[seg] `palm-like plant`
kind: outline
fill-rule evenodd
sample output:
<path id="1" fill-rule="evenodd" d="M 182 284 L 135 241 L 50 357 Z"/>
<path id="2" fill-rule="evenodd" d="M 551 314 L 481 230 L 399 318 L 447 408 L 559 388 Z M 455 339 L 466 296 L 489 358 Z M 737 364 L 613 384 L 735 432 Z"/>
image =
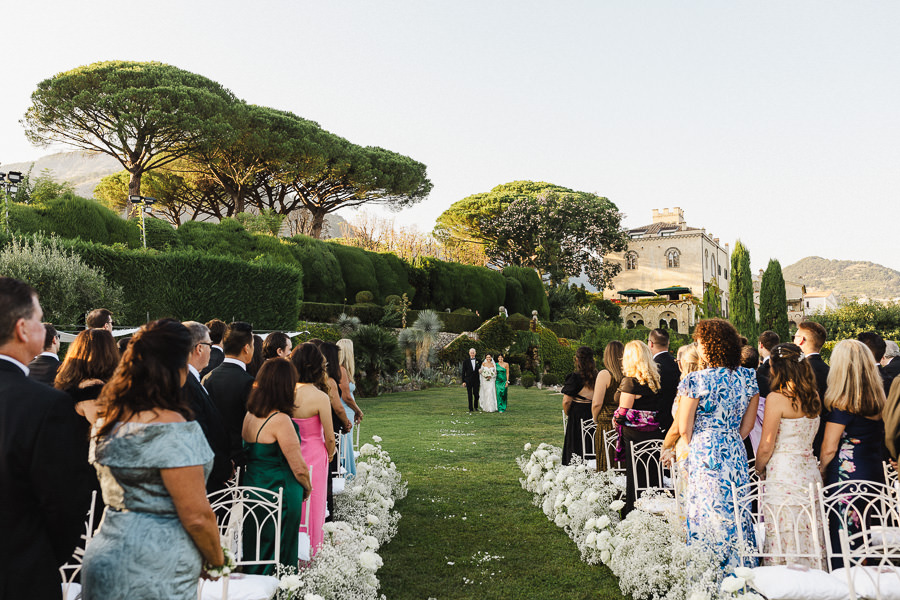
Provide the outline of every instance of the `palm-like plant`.
<path id="1" fill-rule="evenodd" d="M 397 370 L 402 363 L 402 354 L 397 344 L 397 340 L 391 332 L 375 325 L 361 325 L 351 337 L 354 343 L 355 358 L 358 369 L 365 372 L 365 393 L 377 395 L 379 377 L 384 373 L 389 373 Z"/>
<path id="2" fill-rule="evenodd" d="M 423 310 L 419 315 L 412 328 L 416 333 L 416 360 L 419 371 L 428 367 L 430 362 L 430 355 L 433 347 L 442 328 L 443 324 L 438 314 L 432 310 Z"/>

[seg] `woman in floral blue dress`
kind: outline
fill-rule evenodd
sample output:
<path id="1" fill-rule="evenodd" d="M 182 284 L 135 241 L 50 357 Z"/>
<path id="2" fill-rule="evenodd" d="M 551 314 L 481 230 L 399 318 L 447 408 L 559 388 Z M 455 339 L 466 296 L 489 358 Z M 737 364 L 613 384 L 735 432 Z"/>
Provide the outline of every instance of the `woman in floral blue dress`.
<path id="1" fill-rule="evenodd" d="M 690 374 L 682 380 L 678 390 L 680 398 L 679 429 L 689 448 L 687 463 L 688 485 L 685 499 L 687 523 L 688 545 L 698 545 L 720 557 L 723 569 L 727 570 L 740 565 L 731 486 L 741 487 L 749 482 L 749 466 L 743 440 L 754 426 L 758 403 L 758 388 L 754 371 L 741 367 L 741 344 L 736 329 L 724 319 L 710 319 L 698 322 L 694 334 L 701 360 L 708 368 Z M 742 525 L 744 539 L 754 540 L 752 525 L 748 514 Z"/>

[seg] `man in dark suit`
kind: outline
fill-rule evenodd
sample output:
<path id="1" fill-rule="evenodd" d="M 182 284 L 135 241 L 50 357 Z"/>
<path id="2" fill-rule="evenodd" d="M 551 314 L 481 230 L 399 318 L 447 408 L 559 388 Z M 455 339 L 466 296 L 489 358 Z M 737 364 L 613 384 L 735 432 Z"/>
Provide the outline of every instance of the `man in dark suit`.
<path id="1" fill-rule="evenodd" d="M 223 419 L 229 442 L 231 457 L 236 466 L 245 466 L 246 460 L 243 450 L 241 433 L 243 422 L 246 412 L 246 404 L 254 379 L 246 370 L 246 365 L 252 360 L 254 352 L 253 330 L 250 324 L 243 322 L 234 322 L 229 325 L 223 339 L 223 348 L 225 355 L 223 363 L 203 378 L 202 382 Z"/>
<path id="2" fill-rule="evenodd" d="M 462 366 L 462 384 L 467 390 L 469 412 L 479 411 L 479 390 L 480 382 L 479 373 L 481 366 L 480 362 L 476 359 L 476 350 L 470 347 L 469 354 L 469 358 L 463 361 Z"/>
<path id="3" fill-rule="evenodd" d="M 881 363 L 886 351 L 886 344 L 881 335 L 874 331 L 869 331 L 858 334 L 857 339 L 868 347 L 872 353 L 884 388 L 885 396 L 889 395 L 892 381 L 892 377 L 885 371 Z"/>
<path id="4" fill-rule="evenodd" d="M 189 374 L 186 380 L 183 390 L 196 420 L 200 425 L 209 444 L 214 453 L 214 463 L 207 481 L 207 492 L 211 493 L 224 488 L 233 473 L 228 435 L 221 415 L 201 382 L 199 371 L 207 365 L 209 359 L 211 342 L 208 329 L 204 324 L 193 321 L 183 323 L 191 333 L 192 348 L 188 357 Z"/>
<path id="5" fill-rule="evenodd" d="M 226 324 L 222 321 L 218 319 L 214 319 L 206 323 L 212 345 L 210 348 L 210 357 L 208 365 L 200 371 L 201 380 L 210 372 L 222 364 L 225 356 L 222 345 L 222 341 L 227 328 Z"/>
<path id="6" fill-rule="evenodd" d="M 91 310 L 86 317 L 85 322 L 87 329 L 105 329 L 108 331 L 112 332 L 113 328 L 113 315 L 108 309 L 102 308 Z"/>
<path id="7" fill-rule="evenodd" d="M 659 421 L 664 431 L 668 430 L 673 421 L 671 412 L 680 379 L 680 370 L 675 359 L 669 351 L 669 333 L 664 329 L 658 328 L 651 331 L 648 337 L 648 344 L 652 356 L 658 367 L 660 376 L 660 389 L 659 393 L 662 403 L 662 408 L 659 413 Z"/>
<path id="8" fill-rule="evenodd" d="M 821 357 L 819 353 L 827 338 L 827 332 L 821 324 L 811 321 L 805 321 L 800 323 L 792 341 L 800 347 L 812 369 L 815 377 L 820 400 L 822 404 L 822 410 L 820 417 L 819 429 L 813 443 L 813 450 L 816 457 L 820 456 L 821 445 L 828 414 L 827 410 L 824 405 L 824 400 L 827 389 L 827 381 L 829 370 L 828 366 Z"/>
<path id="9" fill-rule="evenodd" d="M 60 335 L 52 324 L 44 323 L 45 333 L 45 337 L 43 351 L 28 364 L 29 370 L 29 377 L 34 380 L 52 386 L 60 365 L 60 360 L 58 357 L 58 353 L 60 346 Z"/>
<path id="10" fill-rule="evenodd" d="M 80 438 L 79 416 L 75 413 L 71 399 L 65 393 L 29 379 L 27 365 L 44 347 L 46 330 L 41 322 L 42 314 L 36 291 L 26 283 L 12 278 L 0 277 L 0 530 L 2 537 L 0 548 L 0 599 L 59 600 L 61 596 L 61 581 L 58 568 L 70 558 L 81 536 L 90 499 L 92 470 L 87 460 L 87 440 Z"/>
<path id="11" fill-rule="evenodd" d="M 895 341 L 885 340 L 886 348 L 885 354 L 882 360 L 883 371 L 893 380 L 900 374 L 900 348 Z"/>
<path id="12" fill-rule="evenodd" d="M 768 330 L 761 333 L 758 338 L 758 344 L 757 348 L 762 364 L 756 369 L 756 375 L 759 391 L 759 396 L 761 400 L 767 397 L 770 391 L 770 370 L 771 366 L 769 360 L 771 350 L 780 343 L 780 337 L 775 331 Z M 764 404 L 759 409 L 761 414 Z"/>

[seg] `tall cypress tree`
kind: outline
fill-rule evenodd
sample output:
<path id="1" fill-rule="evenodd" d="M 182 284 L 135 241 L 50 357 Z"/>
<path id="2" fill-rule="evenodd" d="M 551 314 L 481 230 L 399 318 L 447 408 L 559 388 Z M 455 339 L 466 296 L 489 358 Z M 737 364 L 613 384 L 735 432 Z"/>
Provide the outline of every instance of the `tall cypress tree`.
<path id="1" fill-rule="evenodd" d="M 729 319 L 742 335 L 752 340 L 756 338 L 756 319 L 753 298 L 753 288 L 750 264 L 750 255 L 746 247 L 738 239 L 731 257 L 731 278 L 729 286 L 730 305 L 729 310 Z"/>
<path id="2" fill-rule="evenodd" d="M 789 326 L 787 310 L 786 288 L 779 260 L 771 259 L 762 277 L 760 291 L 760 318 L 759 325 L 761 330 L 771 330 L 777 333 L 782 341 L 789 340 Z"/>

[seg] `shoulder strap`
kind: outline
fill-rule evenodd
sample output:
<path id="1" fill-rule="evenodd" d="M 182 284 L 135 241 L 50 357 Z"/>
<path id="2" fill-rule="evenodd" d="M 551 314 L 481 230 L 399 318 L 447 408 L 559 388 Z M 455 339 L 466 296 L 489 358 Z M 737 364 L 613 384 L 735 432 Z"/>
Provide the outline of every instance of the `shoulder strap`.
<path id="1" fill-rule="evenodd" d="M 256 441 L 258 444 L 258 439 L 260 434 L 262 430 L 269 421 L 271 418 L 280 413 L 280 411 L 276 411 L 266 419 L 257 432 Z"/>

